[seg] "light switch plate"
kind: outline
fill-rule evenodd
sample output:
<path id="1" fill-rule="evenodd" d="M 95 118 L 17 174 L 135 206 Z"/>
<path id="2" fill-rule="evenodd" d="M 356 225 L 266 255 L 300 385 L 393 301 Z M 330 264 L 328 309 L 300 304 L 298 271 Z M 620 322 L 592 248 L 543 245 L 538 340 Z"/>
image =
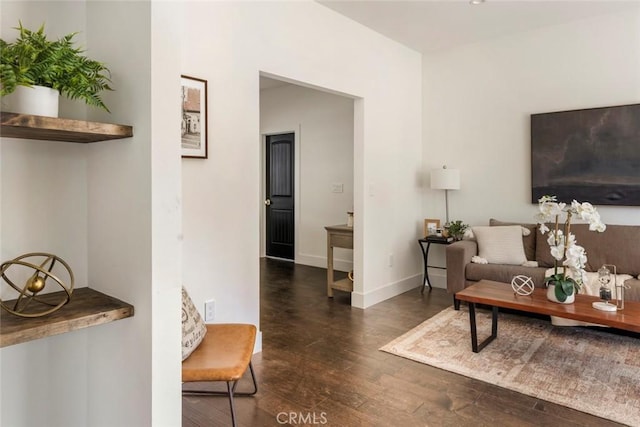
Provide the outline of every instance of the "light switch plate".
<path id="1" fill-rule="evenodd" d="M 215 300 L 208 300 L 206 301 L 205 302 L 205 322 L 210 322 L 214 321 L 215 317 Z"/>

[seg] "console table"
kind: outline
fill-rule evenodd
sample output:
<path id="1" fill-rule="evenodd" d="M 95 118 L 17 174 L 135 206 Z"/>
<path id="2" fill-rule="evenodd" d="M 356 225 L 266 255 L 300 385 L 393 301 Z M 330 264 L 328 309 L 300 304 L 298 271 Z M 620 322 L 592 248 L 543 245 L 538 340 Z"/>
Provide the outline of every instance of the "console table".
<path id="1" fill-rule="evenodd" d="M 353 292 L 353 282 L 348 278 L 335 281 L 334 275 L 333 256 L 333 248 L 338 247 L 350 249 L 353 249 L 353 227 L 350 227 L 346 225 L 340 225 L 326 226 L 327 234 L 327 297 L 333 297 L 333 289 L 336 289 L 348 292 Z"/>

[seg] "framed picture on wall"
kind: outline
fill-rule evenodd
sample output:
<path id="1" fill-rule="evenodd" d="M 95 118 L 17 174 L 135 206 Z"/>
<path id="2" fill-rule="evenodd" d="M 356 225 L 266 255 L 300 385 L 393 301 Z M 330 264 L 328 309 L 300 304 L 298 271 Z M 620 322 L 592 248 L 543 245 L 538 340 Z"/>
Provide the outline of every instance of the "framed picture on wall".
<path id="1" fill-rule="evenodd" d="M 570 203 L 573 199 L 586 200 L 595 205 L 640 206 L 640 182 L 638 178 L 640 161 L 640 104 L 624 105 L 532 114 L 530 123 L 531 131 L 531 202 L 537 204 L 539 198 L 545 195 L 556 195 L 559 202 Z"/>
<path id="2" fill-rule="evenodd" d="M 181 107 L 182 112 L 181 135 L 181 153 L 183 158 L 201 158 L 206 159 L 208 155 L 207 144 L 208 136 L 207 95 L 207 81 L 189 76 L 181 75 Z"/>
<path id="3" fill-rule="evenodd" d="M 423 233 L 425 237 L 432 235 L 436 235 L 437 234 L 437 230 L 440 229 L 440 220 L 438 219 L 425 219 L 424 222 L 424 229 Z"/>

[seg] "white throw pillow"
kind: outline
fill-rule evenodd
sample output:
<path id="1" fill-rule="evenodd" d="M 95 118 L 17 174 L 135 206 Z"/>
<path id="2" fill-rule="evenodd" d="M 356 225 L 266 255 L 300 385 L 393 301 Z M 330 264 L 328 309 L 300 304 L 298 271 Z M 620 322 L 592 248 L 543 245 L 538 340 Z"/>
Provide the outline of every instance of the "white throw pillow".
<path id="1" fill-rule="evenodd" d="M 472 229 L 467 229 L 464 234 L 464 238 L 468 240 L 475 240 L 475 237 Z M 522 231 L 522 236 L 528 236 L 532 233 L 531 232 L 528 228 L 524 227 L 521 227 Z"/>
<path id="2" fill-rule="evenodd" d="M 195 350 L 205 337 L 207 331 L 206 326 L 201 316 L 184 287 L 182 287 L 182 359 L 183 361 L 190 356 L 193 351 Z"/>
<path id="3" fill-rule="evenodd" d="M 522 228 L 516 224 L 512 226 L 477 226 L 472 228 L 478 244 L 478 256 L 487 260 L 488 264 L 498 264 L 521 265 L 527 261 L 524 250 L 522 235 Z"/>

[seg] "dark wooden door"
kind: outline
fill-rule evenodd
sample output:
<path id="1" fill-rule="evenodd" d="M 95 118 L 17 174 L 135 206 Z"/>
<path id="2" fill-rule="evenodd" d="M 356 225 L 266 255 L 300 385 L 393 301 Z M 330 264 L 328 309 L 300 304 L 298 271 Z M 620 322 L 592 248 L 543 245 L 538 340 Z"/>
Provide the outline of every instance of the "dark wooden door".
<path id="1" fill-rule="evenodd" d="M 266 208 L 266 255 L 294 260 L 294 232 L 295 228 L 294 215 L 294 133 L 266 136 L 266 198 L 265 202 Z"/>

